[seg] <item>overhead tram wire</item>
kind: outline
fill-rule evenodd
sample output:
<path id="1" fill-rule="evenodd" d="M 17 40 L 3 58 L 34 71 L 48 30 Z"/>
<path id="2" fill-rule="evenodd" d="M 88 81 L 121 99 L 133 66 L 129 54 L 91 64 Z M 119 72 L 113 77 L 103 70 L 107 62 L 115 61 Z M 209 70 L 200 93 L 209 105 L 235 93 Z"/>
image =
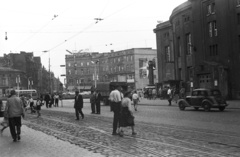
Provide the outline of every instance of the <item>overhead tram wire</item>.
<path id="1" fill-rule="evenodd" d="M 93 26 L 98 23 L 98 22 L 103 20 L 104 19 L 108 18 L 121 11 L 132 5 L 138 1 L 136 0 L 134 3 L 127 5 L 124 7 L 111 14 L 104 18 L 103 19 L 99 18 L 95 18 L 96 22 L 94 23 L 89 24 L 88 26 L 79 32 L 75 34 L 67 39 L 60 43 L 48 50 L 46 50 L 42 53 L 49 51 L 51 51 L 67 42 L 77 36 Z"/>
<path id="2" fill-rule="evenodd" d="M 16 49 L 24 44 L 32 38 L 37 34 L 51 23 L 54 19 L 58 17 L 58 15 L 54 15 L 54 17 L 39 29 L 33 34 L 30 36 L 16 47 L 15 49 Z"/>

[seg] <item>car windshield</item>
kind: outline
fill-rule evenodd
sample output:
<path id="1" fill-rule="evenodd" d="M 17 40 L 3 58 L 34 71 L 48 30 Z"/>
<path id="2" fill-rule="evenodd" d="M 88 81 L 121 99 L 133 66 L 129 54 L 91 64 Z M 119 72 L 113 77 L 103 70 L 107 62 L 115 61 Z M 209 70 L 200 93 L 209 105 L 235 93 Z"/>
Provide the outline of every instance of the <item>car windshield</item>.
<path id="1" fill-rule="evenodd" d="M 221 96 L 221 94 L 219 90 L 212 90 L 211 93 L 212 96 Z"/>

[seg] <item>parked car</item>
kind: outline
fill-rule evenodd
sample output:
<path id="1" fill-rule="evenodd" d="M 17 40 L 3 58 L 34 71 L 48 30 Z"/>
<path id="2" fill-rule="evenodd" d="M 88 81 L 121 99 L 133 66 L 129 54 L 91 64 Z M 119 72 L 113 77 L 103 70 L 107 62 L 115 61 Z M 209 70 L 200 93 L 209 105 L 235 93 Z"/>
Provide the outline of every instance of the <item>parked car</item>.
<path id="1" fill-rule="evenodd" d="M 203 108 L 206 111 L 210 111 L 212 107 L 213 108 L 217 108 L 221 111 L 225 111 L 224 110 L 228 105 L 225 100 L 222 96 L 220 91 L 217 89 L 209 89 L 202 88 L 198 89 L 195 89 L 192 91 L 190 96 L 188 96 L 184 99 L 179 99 L 177 103 L 179 107 L 180 110 L 184 110 L 187 107 L 194 107 L 197 111 L 199 108 Z"/>

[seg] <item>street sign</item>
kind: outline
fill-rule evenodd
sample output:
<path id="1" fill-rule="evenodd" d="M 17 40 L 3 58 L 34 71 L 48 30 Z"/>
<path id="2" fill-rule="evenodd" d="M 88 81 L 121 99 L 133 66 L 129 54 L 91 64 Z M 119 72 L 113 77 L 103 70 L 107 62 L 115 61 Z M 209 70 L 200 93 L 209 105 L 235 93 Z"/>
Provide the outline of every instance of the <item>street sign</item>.
<path id="1" fill-rule="evenodd" d="M 63 76 L 67 76 L 64 74 L 60 75 Z"/>
<path id="2" fill-rule="evenodd" d="M 60 67 L 65 67 L 65 65 L 60 65 Z"/>

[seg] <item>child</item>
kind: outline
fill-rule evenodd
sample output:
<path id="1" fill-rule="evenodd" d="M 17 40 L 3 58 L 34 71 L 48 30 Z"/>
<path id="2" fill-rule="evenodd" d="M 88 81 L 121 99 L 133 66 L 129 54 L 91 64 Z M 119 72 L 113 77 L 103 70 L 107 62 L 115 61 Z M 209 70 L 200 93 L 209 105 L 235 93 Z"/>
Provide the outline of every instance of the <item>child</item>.
<path id="1" fill-rule="evenodd" d="M 0 131 L 1 135 L 2 134 L 4 129 L 6 129 L 9 125 L 8 118 L 4 117 L 3 121 L 0 123 L 0 125 L 4 126 L 3 127 Z"/>
<path id="2" fill-rule="evenodd" d="M 38 115 L 37 117 L 41 116 L 40 109 L 41 111 L 42 101 L 40 98 L 37 98 L 36 105 L 37 116 Z"/>

